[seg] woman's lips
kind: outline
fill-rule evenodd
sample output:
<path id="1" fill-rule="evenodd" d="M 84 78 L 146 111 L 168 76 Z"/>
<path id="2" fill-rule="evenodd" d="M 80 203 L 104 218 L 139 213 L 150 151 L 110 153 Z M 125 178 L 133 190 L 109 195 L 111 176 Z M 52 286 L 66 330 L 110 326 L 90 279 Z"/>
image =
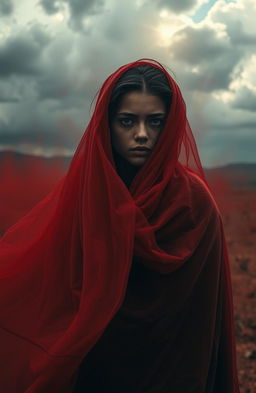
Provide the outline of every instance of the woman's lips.
<path id="1" fill-rule="evenodd" d="M 140 149 L 133 149 L 135 150 L 131 150 L 132 155 L 141 156 L 146 155 L 150 153 L 150 150 L 148 149 L 142 149 L 144 150 Z"/>
<path id="2" fill-rule="evenodd" d="M 146 146 L 138 146 L 134 148 L 129 149 L 133 151 L 134 150 L 143 150 L 150 151 L 151 149 Z"/>

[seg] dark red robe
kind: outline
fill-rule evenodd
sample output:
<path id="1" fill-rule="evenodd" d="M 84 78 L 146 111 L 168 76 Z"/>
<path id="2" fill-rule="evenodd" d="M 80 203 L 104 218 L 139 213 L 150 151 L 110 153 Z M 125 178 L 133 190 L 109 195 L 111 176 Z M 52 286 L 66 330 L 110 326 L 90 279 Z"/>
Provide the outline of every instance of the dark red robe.
<path id="1" fill-rule="evenodd" d="M 111 393 L 229 393 L 239 391 L 235 389 L 236 373 L 236 365 L 233 356 L 232 338 L 229 325 L 231 304 L 228 262 L 223 243 L 223 231 L 220 214 L 213 201 L 196 178 L 191 175 L 190 186 L 197 205 L 199 215 L 204 215 L 213 210 L 200 244 L 186 264 L 171 274 L 162 274 L 148 268 L 134 256 L 131 268 L 126 292 L 123 304 L 106 329 L 102 336 L 80 365 L 74 393 L 96 393 L 100 392 Z M 137 170 L 125 162 L 119 155 L 115 154 L 116 161 L 120 169 L 119 173 L 128 188 Z M 188 218 L 188 227 L 194 224 Z M 208 243 L 208 250 L 206 255 L 205 248 Z M 168 242 L 164 245 L 168 251 Z"/>

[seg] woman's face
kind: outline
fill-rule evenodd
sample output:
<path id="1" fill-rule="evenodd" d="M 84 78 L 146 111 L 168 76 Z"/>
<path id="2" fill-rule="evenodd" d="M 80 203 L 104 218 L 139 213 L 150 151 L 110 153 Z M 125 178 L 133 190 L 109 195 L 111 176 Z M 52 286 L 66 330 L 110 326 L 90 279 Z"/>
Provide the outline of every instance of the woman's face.
<path id="1" fill-rule="evenodd" d="M 163 128 L 166 115 L 165 103 L 160 97 L 148 93 L 136 91 L 132 91 L 124 95 L 121 100 L 119 107 L 111 122 L 111 136 L 113 148 L 124 158 L 130 163 L 136 166 L 142 166 L 149 157 L 153 150 Z M 149 149 L 145 151 L 131 150 L 138 147 L 145 147 Z"/>

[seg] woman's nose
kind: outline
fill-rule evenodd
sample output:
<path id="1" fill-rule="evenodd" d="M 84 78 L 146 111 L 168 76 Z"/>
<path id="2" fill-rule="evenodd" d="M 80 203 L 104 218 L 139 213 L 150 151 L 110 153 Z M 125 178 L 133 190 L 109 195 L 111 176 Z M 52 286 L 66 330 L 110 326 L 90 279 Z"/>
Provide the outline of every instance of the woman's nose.
<path id="1" fill-rule="evenodd" d="M 138 125 L 137 130 L 137 134 L 136 132 L 137 137 L 146 137 L 147 139 L 148 135 L 147 132 L 147 128 L 145 122 L 140 122 Z"/>

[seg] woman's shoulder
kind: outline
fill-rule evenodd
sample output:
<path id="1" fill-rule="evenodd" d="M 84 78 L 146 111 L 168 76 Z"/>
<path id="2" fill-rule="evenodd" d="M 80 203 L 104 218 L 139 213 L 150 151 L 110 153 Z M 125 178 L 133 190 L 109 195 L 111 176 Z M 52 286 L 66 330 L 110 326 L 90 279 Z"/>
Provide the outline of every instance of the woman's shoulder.
<path id="1" fill-rule="evenodd" d="M 217 202 L 214 197 L 212 192 L 210 188 L 198 174 L 189 170 L 186 170 L 186 176 L 188 180 L 191 192 L 191 197 L 192 203 L 198 212 L 198 215 L 203 214 L 207 211 L 211 211 L 217 215 L 221 215 Z"/>

